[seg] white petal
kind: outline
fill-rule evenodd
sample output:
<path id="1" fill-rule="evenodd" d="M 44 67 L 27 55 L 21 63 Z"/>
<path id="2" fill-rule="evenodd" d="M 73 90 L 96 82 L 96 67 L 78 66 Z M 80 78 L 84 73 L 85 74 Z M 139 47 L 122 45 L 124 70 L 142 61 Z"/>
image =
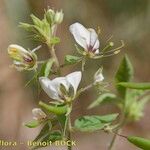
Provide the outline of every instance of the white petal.
<path id="1" fill-rule="evenodd" d="M 93 48 L 93 50 L 95 50 L 99 49 L 100 45 L 100 43 L 98 39 L 97 40 Z"/>
<path id="2" fill-rule="evenodd" d="M 12 49 L 16 49 L 18 51 L 24 53 L 30 53 L 28 51 L 21 46 L 15 44 L 11 44 L 10 46 L 9 44 L 8 51 L 8 52 L 12 50 Z"/>
<path id="3" fill-rule="evenodd" d="M 60 84 L 63 84 L 65 87 L 67 91 L 69 88 L 69 84 L 66 79 L 65 77 L 61 77 L 57 78 L 56 77 L 53 81 L 52 79 L 51 85 L 50 83 L 49 88 L 52 92 L 53 97 L 52 95 L 51 98 L 58 100 L 62 100 L 61 96 L 62 94 L 60 90 Z"/>
<path id="4" fill-rule="evenodd" d="M 100 82 L 104 80 L 104 77 L 102 73 L 101 73 L 97 75 L 95 75 L 94 80 L 95 78 L 95 82 Z"/>
<path id="5" fill-rule="evenodd" d="M 88 46 L 90 43 L 90 33 L 84 26 L 79 23 L 75 23 L 71 25 L 69 29 L 70 31 L 73 35 L 77 43 L 86 50 L 87 50 Z"/>
<path id="6" fill-rule="evenodd" d="M 38 108 L 34 108 L 33 110 L 32 108 L 33 119 L 34 119 L 38 120 L 46 118 L 46 114 L 41 110 L 43 109 Z"/>
<path id="7" fill-rule="evenodd" d="M 98 48 L 95 52 L 95 54 L 99 54 L 99 50 Z"/>
<path id="8" fill-rule="evenodd" d="M 58 95 L 58 90 L 57 90 L 55 85 L 55 89 L 51 80 L 45 77 L 40 77 L 39 80 L 42 88 L 47 94 L 50 98 L 55 99 L 60 99 Z M 52 83 L 52 87 L 51 85 Z"/>
<path id="9" fill-rule="evenodd" d="M 59 90 L 60 84 L 63 84 L 65 87 L 67 91 L 69 88 L 69 84 L 66 79 L 65 77 L 60 77 L 56 78 L 53 80 L 52 81 L 56 89 L 57 87 Z"/>
<path id="10" fill-rule="evenodd" d="M 97 50 L 98 49 L 100 44 L 98 38 L 98 36 L 95 30 L 90 28 L 89 30 L 90 32 L 90 45 L 88 46 L 91 46 L 93 50 Z"/>
<path id="11" fill-rule="evenodd" d="M 74 94 L 76 94 L 76 92 L 80 82 L 81 82 L 82 73 L 79 71 L 71 73 L 70 74 L 66 76 L 67 81 L 73 86 L 74 90 Z"/>

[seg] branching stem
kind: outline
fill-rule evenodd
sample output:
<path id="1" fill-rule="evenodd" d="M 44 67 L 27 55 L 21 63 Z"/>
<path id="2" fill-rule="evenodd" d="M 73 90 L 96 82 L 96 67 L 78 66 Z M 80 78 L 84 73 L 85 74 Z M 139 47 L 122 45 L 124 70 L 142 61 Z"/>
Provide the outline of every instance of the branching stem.
<path id="1" fill-rule="evenodd" d="M 55 52 L 55 48 L 54 45 L 52 45 L 48 43 L 47 42 L 48 49 L 49 47 L 49 51 L 51 55 L 51 57 L 55 60 L 54 64 L 55 62 L 56 69 L 59 76 L 61 75 L 60 65 L 56 54 Z"/>
<path id="2" fill-rule="evenodd" d="M 116 133 L 113 135 L 113 137 L 108 148 L 108 150 L 112 150 L 118 134 L 119 136 L 121 131 L 121 130 L 124 125 L 126 124 L 126 120 L 124 116 L 124 111 L 123 111 L 121 116 L 119 125 L 116 127 L 116 131 L 112 133 Z"/>

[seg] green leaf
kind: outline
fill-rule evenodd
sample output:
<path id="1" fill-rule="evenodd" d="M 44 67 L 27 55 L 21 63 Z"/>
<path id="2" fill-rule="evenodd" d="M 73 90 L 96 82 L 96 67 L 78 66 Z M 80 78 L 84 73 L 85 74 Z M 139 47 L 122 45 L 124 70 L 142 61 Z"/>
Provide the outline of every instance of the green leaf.
<path id="1" fill-rule="evenodd" d="M 52 125 L 50 122 L 47 122 L 41 130 L 40 132 L 34 140 L 34 141 L 38 141 L 39 140 L 47 133 L 51 131 Z"/>
<path id="2" fill-rule="evenodd" d="M 39 126 L 39 124 L 40 126 L 42 122 L 41 122 L 37 120 L 33 120 L 29 122 L 24 124 L 26 127 L 31 128 L 35 128 Z"/>
<path id="3" fill-rule="evenodd" d="M 104 123 L 110 123 L 114 121 L 118 116 L 118 114 L 116 112 L 115 114 L 111 114 L 102 116 L 98 116 L 99 119 Z"/>
<path id="4" fill-rule="evenodd" d="M 111 121 L 114 121 L 118 115 L 119 114 L 112 114 L 108 115 L 100 116 L 95 115 L 91 116 L 82 116 L 81 118 L 77 119 L 76 119 L 74 127 L 78 130 L 84 132 L 91 132 L 102 129 L 104 128 L 107 123 L 107 125 L 111 123 L 113 122 Z"/>
<path id="5" fill-rule="evenodd" d="M 81 61 L 81 57 L 79 57 L 71 55 L 66 55 L 65 58 L 65 64 L 70 65 L 74 64 Z"/>
<path id="6" fill-rule="evenodd" d="M 24 29 L 29 32 L 33 32 L 34 30 L 34 26 L 30 24 L 26 23 L 22 23 L 22 21 L 19 25 L 19 27 L 23 28 Z"/>
<path id="7" fill-rule="evenodd" d="M 119 93 L 122 98 L 124 98 L 126 93 L 126 88 L 119 85 L 117 85 L 119 82 L 129 82 L 133 77 L 133 67 L 127 55 L 126 54 L 120 64 L 119 68 L 115 76 L 116 83 L 116 86 Z"/>
<path id="8" fill-rule="evenodd" d="M 116 99 L 116 95 L 111 93 L 104 93 L 100 95 L 94 102 L 89 105 L 88 109 L 91 109 L 98 106 L 103 103 L 107 102 L 111 102 L 115 100 Z"/>
<path id="9" fill-rule="evenodd" d="M 42 22 L 39 18 L 32 14 L 29 16 L 31 17 L 34 24 L 35 25 L 39 27 L 43 26 L 42 25 Z"/>
<path id="10" fill-rule="evenodd" d="M 51 146 L 52 143 L 58 140 L 62 140 L 62 136 L 60 131 L 58 130 L 50 131 L 46 131 L 45 129 L 46 132 L 41 131 L 44 132 L 38 137 L 41 137 L 36 140 L 34 140 L 34 142 L 39 143 L 45 142 L 48 143 L 50 142 L 50 145 L 37 145 L 32 147 L 33 150 L 34 148 L 34 150 L 39 148 L 42 147 Z"/>
<path id="11" fill-rule="evenodd" d="M 37 137 L 32 141 L 37 143 L 41 142 L 39 143 L 46 142 L 50 142 L 52 143 L 58 140 L 61 140 L 62 139 L 62 135 L 60 131 L 58 130 L 56 130 L 52 131 L 52 126 L 54 126 L 56 122 L 55 121 L 57 120 L 54 120 L 54 122 L 50 122 L 50 119 L 43 127 L 40 132 L 37 136 Z M 30 148 L 35 149 L 42 147 L 46 147 L 41 145 L 40 145 L 36 145 Z M 46 146 L 48 146 L 47 144 Z"/>
<path id="12" fill-rule="evenodd" d="M 63 129 L 64 129 L 66 120 L 66 115 L 57 115 L 57 118 L 62 128 Z"/>
<path id="13" fill-rule="evenodd" d="M 134 89 L 145 90 L 149 90 L 150 88 L 150 83 L 141 83 L 127 82 L 121 82 L 117 84 L 120 86 L 122 86 L 128 88 Z"/>
<path id="14" fill-rule="evenodd" d="M 131 136 L 127 138 L 128 141 L 138 147 L 144 150 L 150 150 L 150 140 L 139 137 Z"/>
<path id="15" fill-rule="evenodd" d="M 57 115 L 61 115 L 66 113 L 68 109 L 66 108 L 69 106 L 63 105 L 49 105 L 41 101 L 40 100 L 39 104 L 42 108 L 50 113 L 53 113 Z"/>
<path id="16" fill-rule="evenodd" d="M 40 76 L 48 77 L 50 75 L 52 66 L 54 62 L 54 59 L 52 58 L 50 59 L 45 63 L 44 63 L 42 67 L 41 66 Z"/>

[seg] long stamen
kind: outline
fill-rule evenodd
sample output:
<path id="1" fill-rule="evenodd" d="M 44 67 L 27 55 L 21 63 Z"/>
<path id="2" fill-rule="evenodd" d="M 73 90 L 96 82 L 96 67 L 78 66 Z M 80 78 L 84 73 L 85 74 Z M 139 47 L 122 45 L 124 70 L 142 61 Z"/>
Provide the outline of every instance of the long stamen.
<path id="1" fill-rule="evenodd" d="M 114 53 L 114 52 L 119 50 L 125 46 L 124 42 L 125 41 L 121 40 L 121 46 L 120 46 L 116 48 L 111 50 L 104 53 L 100 53 L 102 54 L 105 54 Z"/>
<path id="2" fill-rule="evenodd" d="M 114 46 L 114 43 L 113 42 L 109 42 L 109 44 L 105 46 L 102 50 L 102 52 L 104 52 L 109 48 Z"/>
<path id="3" fill-rule="evenodd" d="M 34 52 L 40 49 L 42 46 L 41 45 L 37 47 L 32 50 L 32 52 Z"/>
<path id="4" fill-rule="evenodd" d="M 115 55 L 119 53 L 121 51 L 119 50 L 118 50 L 114 52 L 106 55 L 103 55 L 103 57 L 107 57 Z"/>
<path id="5" fill-rule="evenodd" d="M 125 45 L 123 40 L 121 40 L 121 46 L 118 47 L 109 51 L 103 53 L 102 51 L 99 55 L 99 56 L 92 57 L 95 59 L 104 58 L 102 57 L 107 57 L 115 55 L 119 53 L 121 48 L 125 47 L 123 46 Z"/>

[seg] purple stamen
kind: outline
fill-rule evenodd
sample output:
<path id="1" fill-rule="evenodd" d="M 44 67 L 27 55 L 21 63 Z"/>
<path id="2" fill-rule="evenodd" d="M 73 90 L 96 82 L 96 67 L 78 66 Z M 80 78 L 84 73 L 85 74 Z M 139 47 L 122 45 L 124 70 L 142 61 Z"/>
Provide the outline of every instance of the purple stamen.
<path id="1" fill-rule="evenodd" d="M 29 58 L 24 57 L 23 59 L 27 62 L 29 63 L 33 61 L 33 58 L 31 57 L 27 57 Z"/>

